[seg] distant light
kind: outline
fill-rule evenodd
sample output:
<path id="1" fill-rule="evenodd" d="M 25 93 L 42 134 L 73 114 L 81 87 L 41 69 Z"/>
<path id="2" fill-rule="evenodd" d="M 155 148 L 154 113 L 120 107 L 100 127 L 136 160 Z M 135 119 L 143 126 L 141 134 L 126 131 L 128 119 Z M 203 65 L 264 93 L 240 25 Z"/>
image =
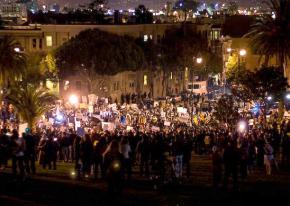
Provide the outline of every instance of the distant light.
<path id="1" fill-rule="evenodd" d="M 242 56 L 245 56 L 247 52 L 246 51 L 245 49 L 241 49 L 239 53 L 241 57 Z"/>
<path id="2" fill-rule="evenodd" d="M 238 131 L 241 133 L 245 132 L 245 131 L 247 127 L 247 123 L 244 121 L 240 121 L 238 124 Z"/>
<path id="3" fill-rule="evenodd" d="M 178 5 L 181 7 L 184 5 L 181 3 Z"/>
<path id="4" fill-rule="evenodd" d="M 62 114 L 61 115 L 60 113 L 56 115 L 56 120 L 59 122 L 63 121 L 64 118 Z"/>
<path id="5" fill-rule="evenodd" d="M 15 48 L 14 49 L 15 52 L 20 52 L 20 48 L 17 47 Z"/>
<path id="6" fill-rule="evenodd" d="M 69 102 L 73 105 L 79 104 L 78 103 L 78 97 L 77 96 L 73 94 L 73 96 L 72 94 L 69 98 Z"/>
<path id="7" fill-rule="evenodd" d="M 227 52 L 229 53 L 233 50 L 231 48 L 227 48 Z"/>
<path id="8" fill-rule="evenodd" d="M 72 174 L 70 175 L 75 176 L 76 175 L 74 171 L 70 173 Z"/>
<path id="9" fill-rule="evenodd" d="M 196 59 L 196 61 L 198 64 L 202 63 L 202 58 L 200 57 Z"/>
<path id="10" fill-rule="evenodd" d="M 273 11 L 272 14 L 272 16 L 270 16 L 274 19 L 276 19 L 276 15 Z"/>
<path id="11" fill-rule="evenodd" d="M 272 96 L 268 96 L 267 99 L 269 101 L 271 101 L 272 100 Z"/>
<path id="12" fill-rule="evenodd" d="M 287 94 L 286 97 L 286 99 L 290 100 L 290 94 Z"/>

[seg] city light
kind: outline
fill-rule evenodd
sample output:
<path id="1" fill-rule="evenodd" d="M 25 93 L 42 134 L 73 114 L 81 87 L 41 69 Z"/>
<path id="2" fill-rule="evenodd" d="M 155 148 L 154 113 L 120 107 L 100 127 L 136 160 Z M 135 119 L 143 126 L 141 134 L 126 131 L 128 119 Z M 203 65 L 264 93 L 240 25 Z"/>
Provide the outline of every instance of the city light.
<path id="1" fill-rule="evenodd" d="M 200 57 L 196 59 L 196 62 L 199 64 L 203 63 L 202 62 L 202 58 Z"/>
<path id="2" fill-rule="evenodd" d="M 70 104 L 75 105 L 77 105 L 79 101 L 77 96 L 73 94 L 73 95 L 70 96 L 69 99 Z"/>
<path id="3" fill-rule="evenodd" d="M 229 53 L 233 50 L 231 48 L 227 48 L 227 52 Z"/>
<path id="4" fill-rule="evenodd" d="M 272 96 L 268 96 L 267 99 L 269 101 L 271 101 L 272 100 Z"/>
<path id="5" fill-rule="evenodd" d="M 17 47 L 15 48 L 14 49 L 15 52 L 20 52 L 20 48 Z"/>
<path id="6" fill-rule="evenodd" d="M 60 113 L 59 112 L 56 116 L 56 120 L 59 122 L 62 122 L 64 118 L 62 114 Z"/>
<path id="7" fill-rule="evenodd" d="M 240 121 L 238 124 L 238 131 L 241 133 L 245 132 L 247 127 L 247 123 L 244 121 Z"/>
<path id="8" fill-rule="evenodd" d="M 245 49 L 241 49 L 239 53 L 241 57 L 242 56 L 245 56 L 247 52 L 246 51 Z"/>
<path id="9" fill-rule="evenodd" d="M 287 100 L 290 100 L 290 94 L 287 94 L 286 97 Z"/>

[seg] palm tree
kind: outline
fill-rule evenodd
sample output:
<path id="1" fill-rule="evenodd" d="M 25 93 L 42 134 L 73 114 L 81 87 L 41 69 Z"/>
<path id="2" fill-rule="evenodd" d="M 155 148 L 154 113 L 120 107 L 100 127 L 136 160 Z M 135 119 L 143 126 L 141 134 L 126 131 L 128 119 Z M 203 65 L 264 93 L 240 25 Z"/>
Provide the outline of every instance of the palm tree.
<path id="1" fill-rule="evenodd" d="M 12 87 L 9 92 L 7 96 L 7 100 L 15 107 L 22 121 L 27 122 L 29 128 L 34 128 L 37 121 L 43 114 L 53 108 L 53 104 L 56 99 L 55 95 L 50 94 L 46 88 L 30 84 L 28 85 L 17 87 Z"/>
<path id="2" fill-rule="evenodd" d="M 290 57 L 290 0 L 268 0 L 266 3 L 267 5 L 273 13 L 261 16 L 257 18 L 250 31 L 245 37 L 250 37 L 250 44 L 254 52 L 255 53 L 265 57 L 265 61 L 264 64 L 267 65 L 270 57 L 276 57 L 277 63 L 281 68 L 285 68 L 285 65 Z"/>
<path id="3" fill-rule="evenodd" d="M 19 77 L 20 77 L 23 72 L 25 68 L 25 55 L 18 50 L 19 46 L 15 40 L 10 37 L 6 36 L 2 38 L 0 38 L 0 85 L 5 86 L 7 86 L 9 82 L 12 82 Z"/>

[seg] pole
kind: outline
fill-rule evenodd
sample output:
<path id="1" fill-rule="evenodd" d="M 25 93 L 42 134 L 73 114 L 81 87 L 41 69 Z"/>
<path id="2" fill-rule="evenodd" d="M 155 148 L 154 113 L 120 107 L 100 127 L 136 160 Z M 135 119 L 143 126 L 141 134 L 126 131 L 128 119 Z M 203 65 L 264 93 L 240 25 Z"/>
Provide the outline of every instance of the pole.
<path id="1" fill-rule="evenodd" d="M 193 101 L 193 89 L 194 77 L 194 73 L 192 68 L 192 79 L 191 94 L 191 123 L 193 127 L 193 109 L 194 107 L 193 104 L 194 106 Z"/>

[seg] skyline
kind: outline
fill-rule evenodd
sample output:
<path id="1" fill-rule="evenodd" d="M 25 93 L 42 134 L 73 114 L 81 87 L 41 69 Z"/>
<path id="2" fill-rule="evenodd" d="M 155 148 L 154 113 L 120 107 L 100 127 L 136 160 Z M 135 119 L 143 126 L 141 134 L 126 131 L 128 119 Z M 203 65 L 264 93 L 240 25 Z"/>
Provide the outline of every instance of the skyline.
<path id="1" fill-rule="evenodd" d="M 174 2 L 177 0 L 108 0 L 108 6 L 113 9 L 122 9 L 135 8 L 139 5 L 142 4 L 151 9 L 158 9 L 163 7 L 168 1 Z M 90 0 L 39 0 L 37 1 L 41 3 L 39 4 L 52 4 L 56 3 L 61 5 L 62 6 L 74 7 L 80 4 L 85 4 L 90 2 Z M 243 6 L 254 5 L 262 1 L 260 0 L 236 0 Z M 200 2 L 208 3 L 215 2 L 220 2 L 222 3 L 231 1 L 233 0 L 224 0 L 220 1 L 210 0 L 201 0 Z"/>

